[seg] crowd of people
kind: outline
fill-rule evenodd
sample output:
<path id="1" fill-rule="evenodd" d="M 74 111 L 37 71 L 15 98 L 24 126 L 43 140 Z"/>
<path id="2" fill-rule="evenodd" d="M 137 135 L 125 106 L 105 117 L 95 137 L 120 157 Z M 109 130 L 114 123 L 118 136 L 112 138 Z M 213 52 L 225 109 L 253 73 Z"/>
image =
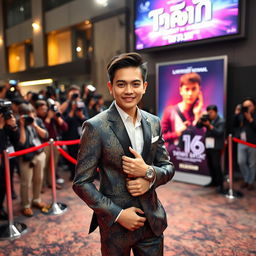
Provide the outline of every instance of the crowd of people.
<path id="1" fill-rule="evenodd" d="M 51 138 L 55 140 L 75 140 L 80 138 L 83 122 L 88 119 L 106 109 L 102 95 L 96 94 L 95 88 L 91 85 L 85 85 L 81 88 L 76 85 L 71 85 L 68 89 L 65 97 L 61 99 L 56 92 L 51 86 L 37 93 L 29 91 L 25 96 L 22 96 L 19 86 L 5 82 L 0 85 L 0 132 L 1 144 L 0 153 L 7 149 L 9 153 L 19 150 L 30 148 L 41 144 L 47 141 Z M 50 170 L 50 152 L 49 145 L 34 152 L 28 153 L 18 157 L 10 158 L 10 164 L 12 195 L 13 200 L 17 198 L 17 191 L 14 190 L 13 179 L 14 173 L 17 172 L 20 180 L 20 186 L 21 210 L 23 214 L 28 217 L 33 216 L 33 207 L 41 209 L 47 206 L 41 199 L 41 193 L 52 186 Z M 4 208 L 5 190 L 5 174 L 3 157 L 0 157 L 0 219 L 7 219 L 7 214 Z M 70 181 L 73 180 L 75 172 L 75 165 L 60 158 L 59 151 L 54 146 L 55 168 L 57 170 L 58 164 L 68 165 L 67 169 L 70 171 Z M 67 150 L 70 156 L 76 159 L 78 151 L 78 144 L 67 146 Z M 56 176 L 57 181 L 56 188 L 61 190 L 64 180 L 57 171 Z M 32 200 L 29 198 L 32 192 Z"/>

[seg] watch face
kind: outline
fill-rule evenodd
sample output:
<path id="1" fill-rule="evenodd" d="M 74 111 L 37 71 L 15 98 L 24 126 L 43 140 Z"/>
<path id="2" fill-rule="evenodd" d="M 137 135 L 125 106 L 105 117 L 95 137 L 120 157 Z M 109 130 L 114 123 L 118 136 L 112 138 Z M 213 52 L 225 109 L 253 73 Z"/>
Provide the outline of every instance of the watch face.
<path id="1" fill-rule="evenodd" d="M 147 170 L 146 175 L 147 177 L 151 179 L 152 177 L 153 179 L 154 173 L 154 172 L 151 168 Z"/>

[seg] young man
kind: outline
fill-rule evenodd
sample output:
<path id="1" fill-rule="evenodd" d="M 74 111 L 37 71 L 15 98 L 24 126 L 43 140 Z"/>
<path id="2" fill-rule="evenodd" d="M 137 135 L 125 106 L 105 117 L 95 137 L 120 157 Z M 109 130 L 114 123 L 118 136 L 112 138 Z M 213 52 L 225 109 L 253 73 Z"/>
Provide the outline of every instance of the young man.
<path id="1" fill-rule="evenodd" d="M 201 78 L 199 74 L 193 72 L 185 74 L 180 77 L 180 84 L 179 91 L 182 98 L 181 102 L 174 106 L 169 106 L 165 109 L 162 120 L 163 136 L 166 142 L 167 147 L 173 143 L 176 145 L 178 144 L 179 138 L 185 130 L 189 129 L 193 130 L 192 127 L 195 126 L 200 117 L 202 113 L 203 101 L 203 97 L 201 89 Z"/>
<path id="2" fill-rule="evenodd" d="M 146 75 L 146 68 L 140 55 L 136 53 L 125 53 L 113 58 L 108 65 L 108 72 L 109 78 L 108 87 L 115 100 L 109 109 L 88 120 L 84 124 L 73 189 L 86 204 L 94 210 L 90 233 L 99 225 L 101 237 L 101 250 L 103 256 L 129 256 L 131 248 L 135 256 L 142 255 L 147 256 L 158 256 L 163 255 L 163 232 L 167 225 L 166 214 L 163 207 L 157 197 L 155 189 L 171 180 L 174 174 L 174 169 L 171 163 L 162 138 L 160 123 L 157 117 L 139 109 L 137 105 L 140 101 L 147 88 Z M 97 173 L 97 168 L 100 168 L 100 186 L 98 191 L 93 183 Z"/>

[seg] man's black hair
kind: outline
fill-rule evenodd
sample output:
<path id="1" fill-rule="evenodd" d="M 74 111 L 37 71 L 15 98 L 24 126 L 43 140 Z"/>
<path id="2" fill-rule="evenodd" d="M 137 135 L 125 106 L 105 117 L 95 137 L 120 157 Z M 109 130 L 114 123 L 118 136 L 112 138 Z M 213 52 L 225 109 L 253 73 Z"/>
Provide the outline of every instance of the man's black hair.
<path id="1" fill-rule="evenodd" d="M 254 106 L 256 106 L 256 102 L 252 97 L 248 97 L 246 98 L 242 101 L 242 105 L 246 100 L 247 102 L 247 100 L 252 102 Z"/>
<path id="2" fill-rule="evenodd" d="M 206 108 L 207 111 L 211 110 L 215 110 L 213 111 L 218 112 L 218 109 L 216 105 L 211 105 L 207 106 L 207 110 Z"/>
<path id="3" fill-rule="evenodd" d="M 120 69 L 130 67 L 139 67 L 141 70 L 143 82 L 145 82 L 147 77 L 147 64 L 144 62 L 143 61 L 142 57 L 140 54 L 133 52 L 129 52 L 131 53 L 124 53 L 117 56 L 113 57 L 107 66 L 107 68 L 109 79 L 110 82 L 113 83 L 114 75 L 115 77 L 115 72 Z"/>

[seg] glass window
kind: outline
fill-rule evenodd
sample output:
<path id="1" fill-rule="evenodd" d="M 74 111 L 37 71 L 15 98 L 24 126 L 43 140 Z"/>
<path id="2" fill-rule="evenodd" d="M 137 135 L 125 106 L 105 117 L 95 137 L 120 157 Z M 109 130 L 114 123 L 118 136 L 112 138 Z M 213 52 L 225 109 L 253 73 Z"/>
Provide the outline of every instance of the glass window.
<path id="1" fill-rule="evenodd" d="M 4 7 L 6 15 L 5 14 L 6 27 L 9 28 L 15 25 L 22 23 L 22 22 L 31 18 L 31 0 L 21 0 L 17 1 L 13 0 L 4 0 Z"/>
<path id="2" fill-rule="evenodd" d="M 8 49 L 8 56 L 9 72 L 11 73 L 16 72 L 23 71 L 29 68 L 34 67 L 34 59 L 33 48 L 31 40 L 26 40 L 25 42 L 17 45 L 11 45 Z"/>
<path id="3" fill-rule="evenodd" d="M 75 54 L 75 58 L 91 58 L 92 52 L 92 24 L 88 21 L 85 22 L 85 23 L 75 28 Z"/>
<path id="4" fill-rule="evenodd" d="M 18 45 L 14 45 L 9 47 L 8 50 L 8 56 L 9 72 L 11 73 L 16 72 L 23 71 L 26 69 L 25 52 L 25 44 L 22 44 Z"/>
<path id="5" fill-rule="evenodd" d="M 70 31 L 58 32 L 52 32 L 48 34 L 47 39 L 48 63 L 49 66 L 54 65 L 56 65 L 72 61 L 71 42 L 71 31 L 69 30 Z"/>
<path id="6" fill-rule="evenodd" d="M 74 0 L 43 0 L 44 10 L 44 11 L 48 11 L 62 5 L 72 1 Z"/>

